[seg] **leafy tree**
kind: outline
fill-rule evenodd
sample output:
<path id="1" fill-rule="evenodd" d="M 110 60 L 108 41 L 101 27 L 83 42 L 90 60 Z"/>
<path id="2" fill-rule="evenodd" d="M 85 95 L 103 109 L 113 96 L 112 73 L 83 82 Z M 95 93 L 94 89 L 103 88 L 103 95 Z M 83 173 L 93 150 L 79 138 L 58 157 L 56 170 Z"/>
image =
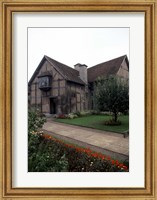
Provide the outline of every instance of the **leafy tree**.
<path id="1" fill-rule="evenodd" d="M 98 110 L 103 111 L 109 111 L 113 113 L 113 121 L 117 123 L 118 113 L 121 112 L 123 113 L 129 109 L 129 89 L 128 80 L 123 79 L 114 75 L 106 77 L 100 78 L 99 77 L 95 83 L 94 88 L 94 103 L 95 103 Z"/>

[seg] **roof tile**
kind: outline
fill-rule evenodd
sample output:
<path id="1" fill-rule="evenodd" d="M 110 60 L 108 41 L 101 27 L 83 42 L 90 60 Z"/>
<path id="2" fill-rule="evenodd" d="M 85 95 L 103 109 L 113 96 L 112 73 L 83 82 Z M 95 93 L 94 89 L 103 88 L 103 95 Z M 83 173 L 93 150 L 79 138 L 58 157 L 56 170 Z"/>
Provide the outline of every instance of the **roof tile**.
<path id="1" fill-rule="evenodd" d="M 57 67 L 57 68 L 68 81 L 77 82 L 75 83 L 84 84 L 82 85 L 86 84 L 79 78 L 79 72 L 76 70 L 70 67 L 55 60 L 47 56 L 45 56 L 46 58 L 53 66 Z"/>
<path id="2" fill-rule="evenodd" d="M 96 80 L 99 77 L 106 75 L 113 75 L 117 73 L 125 57 L 128 57 L 125 55 L 120 57 L 119 57 L 103 63 L 101 63 L 90 68 L 89 67 L 87 71 L 88 77 L 88 82 L 92 82 Z"/>

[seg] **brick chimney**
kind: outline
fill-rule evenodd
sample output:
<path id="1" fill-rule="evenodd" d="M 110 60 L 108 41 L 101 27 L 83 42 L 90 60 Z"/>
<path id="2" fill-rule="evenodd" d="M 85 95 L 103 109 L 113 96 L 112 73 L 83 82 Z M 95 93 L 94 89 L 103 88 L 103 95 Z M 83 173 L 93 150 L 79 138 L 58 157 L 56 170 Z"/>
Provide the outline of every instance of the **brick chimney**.
<path id="1" fill-rule="evenodd" d="M 79 76 L 81 79 L 82 80 L 87 84 L 87 65 L 78 63 L 79 64 L 74 65 L 74 67 L 78 72 L 79 70 Z"/>

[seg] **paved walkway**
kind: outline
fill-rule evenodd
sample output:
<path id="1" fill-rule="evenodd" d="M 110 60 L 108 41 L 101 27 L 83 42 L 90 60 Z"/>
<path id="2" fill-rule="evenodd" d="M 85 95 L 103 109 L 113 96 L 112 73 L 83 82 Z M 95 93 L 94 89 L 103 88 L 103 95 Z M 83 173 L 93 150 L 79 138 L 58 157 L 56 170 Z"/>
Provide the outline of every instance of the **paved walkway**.
<path id="1" fill-rule="evenodd" d="M 129 158 L 129 137 L 124 138 L 122 134 L 115 133 L 88 128 L 81 127 L 79 126 L 69 125 L 52 121 L 49 120 L 44 124 L 43 129 L 46 132 L 59 138 L 64 140 L 81 146 L 88 147 L 95 151 L 103 153 L 111 156 L 112 158 L 121 160 L 125 160 Z"/>

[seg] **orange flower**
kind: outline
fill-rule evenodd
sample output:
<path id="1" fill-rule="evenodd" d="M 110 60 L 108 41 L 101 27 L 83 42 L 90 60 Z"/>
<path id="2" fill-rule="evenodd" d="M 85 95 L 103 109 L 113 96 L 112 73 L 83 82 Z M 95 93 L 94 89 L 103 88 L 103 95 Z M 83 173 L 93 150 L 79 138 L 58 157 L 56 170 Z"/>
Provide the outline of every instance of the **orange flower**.
<path id="1" fill-rule="evenodd" d="M 113 166 L 115 163 L 115 161 L 113 160 L 111 162 Z"/>
<path id="2" fill-rule="evenodd" d="M 119 164 L 119 161 L 117 159 L 116 161 L 116 166 L 120 165 Z"/>

